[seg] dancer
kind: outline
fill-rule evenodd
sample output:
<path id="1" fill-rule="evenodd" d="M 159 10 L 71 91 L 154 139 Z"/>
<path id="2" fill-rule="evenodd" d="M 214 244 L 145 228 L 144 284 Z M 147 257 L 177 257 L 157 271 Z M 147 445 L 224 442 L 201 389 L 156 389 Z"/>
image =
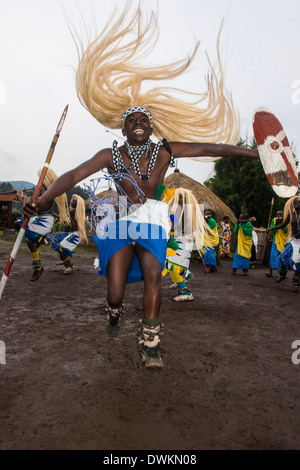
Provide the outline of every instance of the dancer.
<path id="1" fill-rule="evenodd" d="M 49 238 L 51 248 L 59 253 L 60 260 L 62 260 L 56 264 L 63 264 L 65 268 L 62 274 L 70 274 L 76 269 L 75 265 L 71 262 L 70 257 L 72 257 L 76 248 L 80 242 L 88 243 L 85 224 L 86 219 L 85 214 L 85 204 L 83 198 L 76 194 L 73 194 L 70 203 L 70 232 L 56 232 L 47 236 L 48 240 Z"/>
<path id="2" fill-rule="evenodd" d="M 248 274 L 250 263 L 252 245 L 253 233 L 253 228 L 251 223 L 248 218 L 248 215 L 244 213 L 241 213 L 234 228 L 234 232 L 237 236 L 237 245 L 235 254 L 233 259 L 232 270 L 231 274 L 235 275 L 238 269 L 242 269 L 245 276 L 249 275 Z"/>
<path id="3" fill-rule="evenodd" d="M 45 237 L 51 232 L 55 219 L 60 218 L 61 221 L 68 223 L 70 220 L 67 211 L 67 201 L 66 194 L 62 193 L 61 195 L 57 195 L 46 204 L 44 209 L 35 213 L 37 214 L 31 216 L 27 227 L 25 231 L 25 238 L 33 260 L 32 262 L 33 272 L 31 279 L 32 282 L 37 281 L 44 271 L 40 258 L 38 248 L 45 241 Z M 50 168 L 48 168 L 40 193 L 39 197 L 45 194 L 47 190 L 58 178 L 55 172 Z M 24 219 L 20 218 L 15 221 L 16 230 L 19 230 L 22 225 Z M 54 198 L 60 214 L 56 214 L 53 210 Z M 38 175 L 40 176 L 42 170 L 39 170 Z"/>
<path id="4" fill-rule="evenodd" d="M 107 173 L 101 172 L 100 178 L 109 179 L 116 184 L 119 194 L 127 197 L 131 212 L 127 215 L 117 214 L 119 218 L 108 226 L 105 238 L 97 237 L 100 268 L 107 278 L 107 307 L 109 332 L 115 335 L 118 331 L 120 318 L 123 311 L 123 300 L 127 283 L 143 280 L 144 284 L 142 329 L 140 337 L 142 358 L 147 368 L 163 367 L 163 363 L 160 351 L 160 338 L 161 274 L 165 264 L 167 242 L 170 229 L 167 204 L 156 200 L 155 189 L 162 184 L 169 165 L 174 165 L 174 158 L 184 158 L 215 159 L 232 156 L 259 159 L 258 150 L 236 146 L 239 134 L 239 125 L 230 95 L 225 92 L 224 77 L 220 59 L 218 54 L 219 74 L 213 69 L 207 82 L 207 90 L 202 94 L 194 95 L 193 103 L 188 102 L 191 93 L 181 94 L 187 101 L 172 96 L 174 89 L 166 87 L 142 90 L 144 81 L 169 79 L 181 75 L 195 59 L 198 45 L 187 59 L 159 67 L 144 67 L 135 61 L 136 57 L 140 58 L 146 57 L 158 36 L 156 16 L 152 13 L 149 20 L 144 24 L 140 3 L 130 18 L 130 8 L 127 4 L 123 13 L 111 18 L 101 34 L 85 48 L 78 44 L 79 60 L 76 77 L 77 92 L 81 102 L 101 124 L 112 129 L 122 128 L 122 133 L 126 140 L 119 148 L 115 140 L 111 148 L 102 149 L 90 159 L 61 176 L 48 191 L 33 203 L 29 199 L 24 209 L 25 215 L 32 215 L 46 206 L 52 198 L 102 169 L 107 169 Z M 145 226 L 149 228 L 145 236 L 137 236 Z M 149 139 L 152 133 L 159 139 L 156 144 Z"/>
<path id="5" fill-rule="evenodd" d="M 200 207 L 195 197 L 191 191 L 180 187 L 172 191 L 171 197 L 165 197 L 163 201 L 168 203 L 170 210 L 170 216 L 173 223 L 172 225 L 171 234 L 178 246 L 174 253 L 170 254 L 166 259 L 165 268 L 162 273 L 163 277 L 169 273 L 173 283 L 170 287 L 178 288 L 178 294 L 173 300 L 177 302 L 182 301 L 192 301 L 194 298 L 192 292 L 187 286 L 187 280 L 194 276 L 189 269 L 191 256 L 193 249 L 198 249 L 202 257 L 204 230 L 205 222 L 201 212 Z"/>
<path id="6" fill-rule="evenodd" d="M 282 252 L 278 257 L 278 261 L 280 264 L 279 274 L 276 283 L 286 280 L 288 270 L 294 270 L 293 281 L 293 291 L 298 292 L 300 281 L 300 196 L 294 196 L 287 201 L 284 208 L 283 223 L 276 225 L 272 228 L 271 227 L 267 229 L 268 232 L 272 230 L 277 231 L 288 227 L 287 240 L 288 240 Z"/>
<path id="7" fill-rule="evenodd" d="M 219 244 L 219 235 L 216 221 L 214 218 L 214 214 L 212 210 L 208 209 L 204 211 L 204 217 L 207 225 L 206 230 L 206 240 L 204 250 L 204 257 L 203 262 L 208 269 L 208 273 L 217 272 L 216 248 Z"/>
<path id="8" fill-rule="evenodd" d="M 278 261 L 278 257 L 282 252 L 287 241 L 288 231 L 287 226 L 282 229 L 276 230 L 271 230 L 275 227 L 283 222 L 283 210 L 277 210 L 276 217 L 272 219 L 270 226 L 268 231 L 271 231 L 273 238 L 272 245 L 269 262 L 269 270 L 264 274 L 268 277 L 272 277 L 273 273 L 273 269 L 279 270 L 280 266 Z"/>
<path id="9" fill-rule="evenodd" d="M 223 257 L 228 258 L 230 253 L 231 232 L 231 229 L 229 216 L 225 215 L 222 219 L 220 223 L 222 234 L 220 250 L 220 255 Z"/>

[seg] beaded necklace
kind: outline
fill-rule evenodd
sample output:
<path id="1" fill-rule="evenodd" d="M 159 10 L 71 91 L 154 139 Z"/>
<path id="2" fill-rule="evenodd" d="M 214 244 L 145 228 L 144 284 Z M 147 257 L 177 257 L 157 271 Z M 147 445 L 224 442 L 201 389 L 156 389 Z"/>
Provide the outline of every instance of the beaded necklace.
<path id="1" fill-rule="evenodd" d="M 144 145 L 140 146 L 131 146 L 126 140 L 125 143 L 128 154 L 132 161 L 130 165 L 126 170 L 133 168 L 137 176 L 142 179 L 145 180 L 149 179 L 150 174 L 155 165 L 160 147 L 162 144 L 162 140 L 155 144 L 152 154 L 151 151 L 151 145 L 152 141 L 149 139 Z M 117 146 L 117 140 L 113 141 L 112 151 L 113 161 L 116 172 L 120 172 L 124 171 L 123 159 Z M 147 171 L 147 174 L 141 174 L 139 169 L 138 162 L 144 154 L 146 159 L 150 153 L 150 158 Z"/>

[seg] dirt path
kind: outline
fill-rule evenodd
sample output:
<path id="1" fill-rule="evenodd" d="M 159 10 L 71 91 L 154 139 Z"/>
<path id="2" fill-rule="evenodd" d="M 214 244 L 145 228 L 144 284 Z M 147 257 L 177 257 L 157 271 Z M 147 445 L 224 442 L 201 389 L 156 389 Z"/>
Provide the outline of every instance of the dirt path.
<path id="1" fill-rule="evenodd" d="M 141 364 L 137 343 L 138 320 L 141 316 L 142 283 L 128 286 L 125 299 L 126 307 L 119 336 L 111 339 L 106 332 L 106 317 L 101 307 L 106 295 L 106 279 L 98 276 L 92 265 L 96 251 L 82 250 L 73 257 L 78 269 L 69 276 L 62 275 L 62 266 L 56 266 L 57 255 L 46 246 L 40 254 L 46 271 L 36 283 L 30 282 L 31 262 L 26 245 L 22 245 L 11 272 L 0 305 L 0 340 L 6 345 L 6 364 L 0 364 L 1 393 L 0 404 L 0 449 L 29 449 L 182 450 L 219 449 L 300 449 L 300 435 L 299 388 L 300 366 L 292 362 L 292 342 L 300 338 L 300 294 L 291 291 L 291 278 L 279 285 L 264 276 L 264 265 L 251 270 L 249 277 L 230 275 L 232 260 L 223 260 L 218 272 L 207 276 L 202 266 L 196 263 L 190 266 L 196 277 L 189 283 L 196 300 L 188 303 L 175 303 L 172 299 L 175 293 L 169 289 L 170 278 L 163 278 L 163 298 L 161 316 L 165 326 L 165 333 L 161 342 L 165 368 L 160 371 L 146 371 Z M 11 250 L 12 242 L 0 240 L 0 269 L 1 277 Z"/>

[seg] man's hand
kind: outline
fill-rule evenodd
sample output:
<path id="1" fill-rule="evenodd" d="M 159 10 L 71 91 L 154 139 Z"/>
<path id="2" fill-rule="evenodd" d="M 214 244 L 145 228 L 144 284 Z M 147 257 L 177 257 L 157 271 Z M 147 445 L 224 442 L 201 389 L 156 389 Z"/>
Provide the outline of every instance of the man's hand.
<path id="1" fill-rule="evenodd" d="M 32 202 L 32 197 L 27 197 L 24 205 L 22 209 L 22 214 L 24 218 L 29 218 L 32 216 L 36 215 L 37 211 L 36 204 L 36 202 Z"/>

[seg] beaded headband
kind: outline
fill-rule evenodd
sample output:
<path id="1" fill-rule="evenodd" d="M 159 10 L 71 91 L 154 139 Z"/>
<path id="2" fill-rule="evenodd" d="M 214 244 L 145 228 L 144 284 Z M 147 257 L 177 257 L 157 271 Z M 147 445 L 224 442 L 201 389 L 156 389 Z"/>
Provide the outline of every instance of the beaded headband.
<path id="1" fill-rule="evenodd" d="M 124 112 L 124 113 L 121 119 L 121 123 L 122 123 L 124 127 L 125 121 L 128 115 L 133 113 L 136 112 L 140 112 L 146 114 L 149 119 L 152 128 L 153 122 L 153 120 L 151 115 L 149 111 L 148 111 L 144 108 L 139 106 L 135 106 L 135 107 L 130 108 Z"/>

